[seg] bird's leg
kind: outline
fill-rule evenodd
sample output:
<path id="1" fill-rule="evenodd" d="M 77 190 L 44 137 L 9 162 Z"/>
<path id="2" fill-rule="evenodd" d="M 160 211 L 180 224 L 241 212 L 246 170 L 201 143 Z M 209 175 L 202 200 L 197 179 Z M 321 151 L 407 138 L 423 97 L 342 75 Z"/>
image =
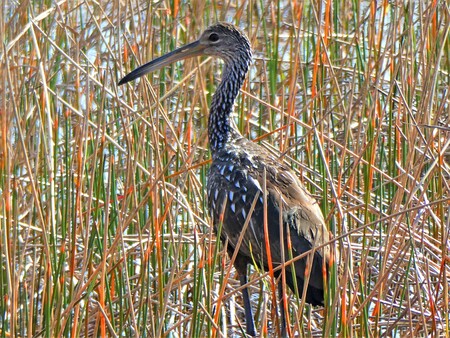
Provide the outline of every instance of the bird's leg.
<path id="1" fill-rule="evenodd" d="M 254 323 L 251 306 L 249 296 L 248 287 L 244 287 L 242 291 L 245 312 L 246 324 L 246 331 L 248 335 L 252 336 L 256 336 L 255 326 Z M 239 277 L 241 286 L 247 284 L 247 277 L 246 270 L 243 274 L 241 270 L 241 273 L 239 273 Z"/>
<path id="2" fill-rule="evenodd" d="M 286 316 L 284 304 L 283 289 L 282 279 L 281 278 L 278 284 L 279 298 L 279 299 L 281 314 L 281 337 L 287 337 L 286 324 Z"/>
<path id="3" fill-rule="evenodd" d="M 242 293 L 244 305 L 245 312 L 246 326 L 246 333 L 251 336 L 256 336 L 255 328 L 249 295 L 248 288 L 247 286 L 242 289 Z M 247 284 L 247 263 L 246 259 L 242 256 L 238 254 L 235 259 L 234 264 L 235 268 L 238 273 L 241 287 Z M 231 257 L 233 256 L 231 251 L 229 251 Z"/>

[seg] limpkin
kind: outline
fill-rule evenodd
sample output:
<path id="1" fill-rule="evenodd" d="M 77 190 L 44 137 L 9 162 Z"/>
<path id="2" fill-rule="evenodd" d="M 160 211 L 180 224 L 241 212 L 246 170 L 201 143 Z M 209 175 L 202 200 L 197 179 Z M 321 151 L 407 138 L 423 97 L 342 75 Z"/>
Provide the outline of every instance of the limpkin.
<path id="1" fill-rule="evenodd" d="M 230 118 L 235 100 L 246 76 L 252 57 L 250 42 L 244 33 L 229 23 L 218 23 L 206 29 L 198 40 L 158 58 L 132 71 L 120 80 L 119 86 L 176 61 L 190 57 L 205 55 L 217 57 L 224 61 L 222 78 L 212 98 L 208 126 L 208 132 L 212 161 L 209 171 L 207 185 L 208 204 L 215 229 L 220 235 L 221 240 L 226 244 L 230 258 L 238 250 L 234 263 L 242 286 L 247 286 L 247 264 L 254 264 L 265 270 L 269 270 L 268 247 L 273 269 L 289 260 L 290 253 L 295 257 L 309 252 L 305 257 L 285 266 L 285 282 L 294 292 L 296 284 L 300 296 L 305 295 L 305 301 L 313 305 L 322 305 L 324 298 L 324 278 L 328 270 L 329 250 L 326 246 L 316 249 L 329 241 L 329 236 L 320 207 L 290 168 L 262 147 L 243 137 L 235 128 Z M 248 289 L 243 287 L 243 296 L 247 334 L 254 336 L 255 330 Z M 281 305 L 283 329 L 285 324 L 284 309 Z M 274 273 L 277 278 L 281 273 L 281 269 L 276 269 Z M 246 229 L 239 246 L 238 243 L 243 229 Z M 278 291 L 282 292 L 280 281 Z"/>

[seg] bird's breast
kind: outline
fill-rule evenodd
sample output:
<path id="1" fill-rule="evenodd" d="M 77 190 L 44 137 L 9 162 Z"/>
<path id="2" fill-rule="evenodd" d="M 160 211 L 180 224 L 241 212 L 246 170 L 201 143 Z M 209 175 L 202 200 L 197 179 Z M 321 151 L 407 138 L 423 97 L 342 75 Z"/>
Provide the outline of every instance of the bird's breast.
<path id="1" fill-rule="evenodd" d="M 219 156 L 215 156 L 212 163 L 209 171 L 207 189 L 210 215 L 216 228 L 221 224 L 222 238 L 227 238 L 234 246 L 245 226 L 248 234 L 246 241 L 249 246 L 252 241 L 256 245 L 260 245 L 263 235 L 258 226 L 262 221 L 263 191 L 258 181 L 253 175 L 255 169 L 254 165 L 248 156 L 244 156 L 239 152 L 224 152 Z"/>

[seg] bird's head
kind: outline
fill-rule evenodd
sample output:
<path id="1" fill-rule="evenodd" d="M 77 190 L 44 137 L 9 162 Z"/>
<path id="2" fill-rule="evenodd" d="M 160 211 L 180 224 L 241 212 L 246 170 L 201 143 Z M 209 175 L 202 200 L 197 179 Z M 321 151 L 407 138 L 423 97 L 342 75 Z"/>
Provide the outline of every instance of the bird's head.
<path id="1" fill-rule="evenodd" d="M 222 59 L 226 62 L 229 62 L 233 60 L 238 60 L 249 53 L 251 58 L 251 50 L 250 43 L 246 35 L 234 25 L 227 23 L 218 23 L 207 28 L 202 34 L 198 41 L 198 48 L 201 54 L 217 57 Z"/>
<path id="2" fill-rule="evenodd" d="M 235 61 L 248 63 L 251 59 L 251 50 L 250 43 L 245 34 L 232 24 L 226 23 L 218 23 L 207 28 L 198 40 L 179 48 L 160 57 L 132 71 L 119 81 L 119 85 L 129 82 L 150 72 L 154 71 L 174 62 L 184 59 L 197 56 L 206 55 L 221 58 L 227 63 Z"/>

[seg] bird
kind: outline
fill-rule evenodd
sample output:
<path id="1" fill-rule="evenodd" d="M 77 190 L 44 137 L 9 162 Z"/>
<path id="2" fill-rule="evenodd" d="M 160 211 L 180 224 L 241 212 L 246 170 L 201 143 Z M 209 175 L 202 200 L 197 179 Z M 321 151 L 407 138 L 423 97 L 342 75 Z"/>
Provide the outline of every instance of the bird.
<path id="1" fill-rule="evenodd" d="M 207 177 L 207 195 L 209 211 L 216 234 L 225 245 L 230 258 L 235 256 L 234 264 L 242 289 L 247 334 L 254 337 L 256 333 L 249 295 L 247 276 L 248 265 L 253 265 L 268 272 L 272 266 L 276 279 L 281 275 L 281 269 L 275 269 L 283 264 L 285 271 L 285 281 L 291 290 L 298 289 L 298 296 L 305 296 L 305 302 L 315 306 L 324 305 L 324 284 L 328 274 L 330 258 L 330 248 L 326 245 L 331 239 L 318 201 L 311 195 L 290 167 L 262 146 L 255 143 L 241 135 L 232 120 L 233 106 L 245 79 L 252 61 L 252 50 L 250 42 L 245 33 L 233 24 L 219 22 L 207 28 L 196 41 L 174 50 L 139 67 L 123 77 L 117 84 L 122 85 L 179 60 L 204 55 L 222 59 L 223 67 L 221 79 L 211 100 L 208 122 L 209 146 L 212 160 Z M 285 308 L 281 305 L 282 333 L 286 332 Z M 295 257 L 307 253 L 304 257 L 285 265 L 291 255 Z M 282 283 L 278 282 L 280 297 L 282 296 Z"/>

